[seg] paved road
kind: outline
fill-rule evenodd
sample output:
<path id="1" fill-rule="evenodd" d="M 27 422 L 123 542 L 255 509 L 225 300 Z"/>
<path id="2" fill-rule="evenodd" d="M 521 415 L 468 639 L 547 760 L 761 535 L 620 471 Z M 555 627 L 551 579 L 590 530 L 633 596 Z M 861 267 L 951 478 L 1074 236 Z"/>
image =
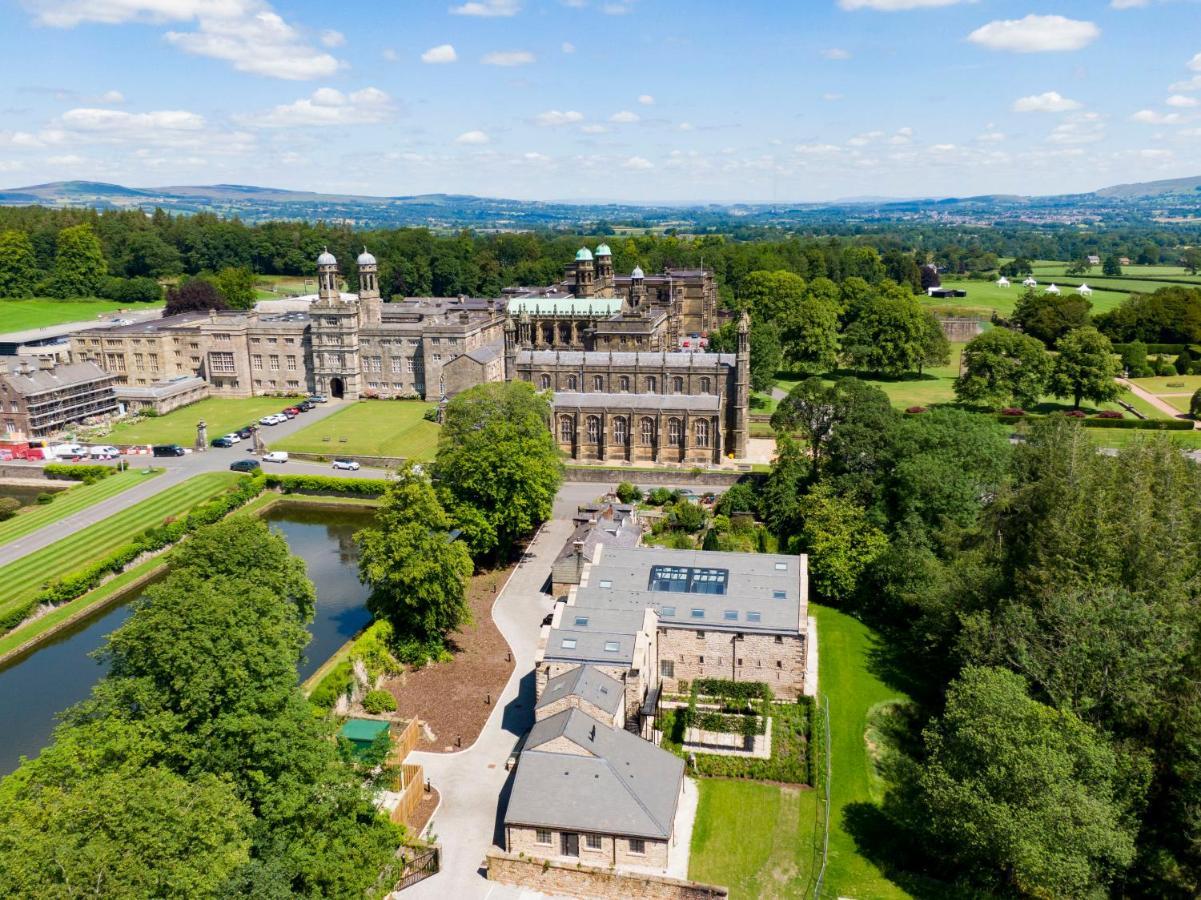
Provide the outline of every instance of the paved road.
<path id="1" fill-rule="evenodd" d="M 165 469 L 163 473 L 116 495 L 0 547 L 0 565 L 5 565 L 27 554 L 53 543 L 66 535 L 107 519 L 118 512 L 203 472 L 227 470 L 231 462 L 246 457 L 250 450 L 250 442 L 244 441 L 231 448 L 211 448 L 203 453 L 192 453 L 178 458 L 127 457 L 133 467 L 153 466 Z M 280 425 L 264 429 L 270 440 L 279 440 L 331 414 L 341 406 L 337 401 L 331 401 Z M 334 471 L 326 464 L 291 461 L 275 468 L 293 474 L 317 474 L 350 477 L 382 477 L 383 470 L 365 468 L 356 472 Z M 14 462 L 4 465 L 38 470 L 42 464 Z"/>

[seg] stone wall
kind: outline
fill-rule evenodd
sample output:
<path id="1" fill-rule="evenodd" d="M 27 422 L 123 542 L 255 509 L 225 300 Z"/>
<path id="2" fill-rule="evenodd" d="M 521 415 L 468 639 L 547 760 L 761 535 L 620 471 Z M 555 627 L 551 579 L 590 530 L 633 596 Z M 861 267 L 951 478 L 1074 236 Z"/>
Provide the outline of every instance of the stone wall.
<path id="1" fill-rule="evenodd" d="M 968 342 L 983 331 L 983 323 L 981 319 L 966 317 L 938 317 L 938 321 L 948 341 L 953 342 Z"/>
<path id="2" fill-rule="evenodd" d="M 489 880 L 529 888 L 546 894 L 618 900 L 712 900 L 728 897 L 728 888 L 660 876 L 628 874 L 585 864 L 544 863 L 538 859 L 522 858 L 493 849 L 487 854 L 486 861 Z"/>
<path id="3" fill-rule="evenodd" d="M 619 708 L 616 714 L 611 714 L 575 694 L 571 694 L 536 710 L 535 716 L 538 721 L 550 717 L 570 708 L 578 709 L 597 721 L 620 728 L 625 726 L 624 708 Z"/>
<path id="4" fill-rule="evenodd" d="M 727 487 L 748 477 L 748 473 L 735 471 L 707 471 L 681 467 L 678 471 L 650 470 L 633 467 L 569 466 L 566 470 L 565 482 L 616 484 L 627 481 L 641 486 L 652 485 L 689 485 Z"/>
<path id="5" fill-rule="evenodd" d="M 777 698 L 794 699 L 803 692 L 805 672 L 805 643 L 801 635 L 771 635 L 742 633 L 742 640 L 736 640 L 733 632 L 660 627 L 659 641 L 661 681 L 665 692 L 676 693 L 680 679 L 691 681 L 700 678 L 720 678 L 769 684 Z M 667 662 L 671 663 L 672 675 L 663 674 Z"/>
<path id="6" fill-rule="evenodd" d="M 509 854 L 519 854 L 574 868 L 578 862 L 584 865 L 608 868 L 615 866 L 635 866 L 664 869 L 668 866 L 668 842 L 663 840 L 643 839 L 643 853 L 632 852 L 630 838 L 611 834 L 579 832 L 569 832 L 577 836 L 579 845 L 579 858 L 562 856 L 562 830 L 550 828 L 541 829 L 549 835 L 549 843 L 538 842 L 538 829 L 532 826 L 506 825 L 506 839 Z M 601 846 L 589 849 L 588 841 L 590 837 Z"/>

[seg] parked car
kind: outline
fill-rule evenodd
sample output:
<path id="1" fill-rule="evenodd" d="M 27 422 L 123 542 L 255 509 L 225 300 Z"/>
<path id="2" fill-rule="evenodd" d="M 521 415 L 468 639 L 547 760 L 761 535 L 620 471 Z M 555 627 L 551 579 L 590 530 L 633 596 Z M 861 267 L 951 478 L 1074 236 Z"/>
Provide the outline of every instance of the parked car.
<path id="1" fill-rule="evenodd" d="M 211 446 L 217 448 L 229 448 L 233 446 L 233 443 L 227 435 L 213 439 L 210 443 Z"/>
<path id="2" fill-rule="evenodd" d="M 320 404 L 327 402 L 327 397 L 322 394 L 314 394 L 308 398 L 309 402 Z"/>
<path id="3" fill-rule="evenodd" d="M 120 451 L 115 446 L 107 445 L 102 446 L 94 446 L 90 448 L 89 455 L 92 459 L 115 459 L 120 457 Z"/>
<path id="4" fill-rule="evenodd" d="M 287 417 L 282 414 L 277 413 L 265 416 L 260 419 L 260 424 L 270 426 L 280 424 L 287 421 Z"/>
<path id="5" fill-rule="evenodd" d="M 297 404 L 297 409 L 302 412 L 306 412 L 311 410 L 316 406 L 311 401 L 305 400 Z"/>
<path id="6" fill-rule="evenodd" d="M 270 451 L 262 457 L 263 462 L 282 463 L 287 463 L 289 456 L 286 451 Z"/>
<path id="7" fill-rule="evenodd" d="M 229 467 L 231 471 L 246 473 L 253 473 L 259 471 L 261 467 L 258 461 L 253 459 L 242 459 L 231 463 Z"/>
<path id="8" fill-rule="evenodd" d="M 278 415 L 284 417 L 286 421 L 294 418 L 298 415 L 297 411 L 291 408 L 289 408 L 282 411 Z"/>
<path id="9" fill-rule="evenodd" d="M 360 469 L 360 465 L 358 461 L 351 459 L 339 458 L 333 460 L 332 468 L 336 470 L 345 470 L 356 471 Z"/>
<path id="10" fill-rule="evenodd" d="M 242 439 L 240 435 L 236 432 L 232 432 L 223 436 L 224 438 L 229 440 L 232 443 L 239 443 Z"/>
<path id="11" fill-rule="evenodd" d="M 251 439 L 253 435 L 253 430 L 249 425 L 240 429 L 237 433 L 241 439 L 247 440 Z"/>
<path id="12" fill-rule="evenodd" d="M 186 451 L 179 444 L 171 444 L 167 445 L 157 445 L 153 446 L 152 451 L 153 456 L 158 457 L 180 457 L 184 456 Z"/>

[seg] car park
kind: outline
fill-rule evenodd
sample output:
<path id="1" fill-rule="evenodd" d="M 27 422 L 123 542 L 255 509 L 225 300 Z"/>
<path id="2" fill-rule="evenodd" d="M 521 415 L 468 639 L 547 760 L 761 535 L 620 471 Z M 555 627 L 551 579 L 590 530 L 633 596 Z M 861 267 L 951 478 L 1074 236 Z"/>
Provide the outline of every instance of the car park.
<path id="1" fill-rule="evenodd" d="M 285 420 L 289 420 L 296 417 L 297 411 L 291 408 L 289 408 L 282 411 L 278 416 L 283 416 Z"/>
<path id="2" fill-rule="evenodd" d="M 253 435 L 253 431 L 251 427 L 247 426 L 239 430 L 237 433 L 240 438 L 246 440 L 250 439 Z"/>
<path id="3" fill-rule="evenodd" d="M 314 394 L 308 398 L 309 402 L 320 404 L 327 402 L 327 397 L 322 394 Z"/>
<path id="4" fill-rule="evenodd" d="M 314 408 L 314 404 L 307 400 L 298 403 L 296 408 L 302 412 L 306 412 L 311 410 Z"/>
<path id="5" fill-rule="evenodd" d="M 260 424 L 270 426 L 280 424 L 287 421 L 287 417 L 282 414 L 277 413 L 265 416 L 260 419 Z"/>
<path id="6" fill-rule="evenodd" d="M 153 456 L 158 457 L 180 457 L 184 456 L 186 452 L 183 447 L 177 444 L 170 444 L 168 445 L 157 445 L 153 446 L 152 451 Z"/>
<path id="7" fill-rule="evenodd" d="M 262 459 L 264 462 L 281 463 L 286 463 L 289 457 L 287 451 L 271 451 L 263 455 Z"/>
<path id="8" fill-rule="evenodd" d="M 233 446 L 233 443 L 227 435 L 213 439 L 210 443 L 213 448 L 229 448 Z"/>
<path id="9" fill-rule="evenodd" d="M 247 473 L 253 473 L 259 471 L 261 467 L 258 461 L 253 459 L 242 459 L 231 463 L 229 467 L 231 471 Z"/>
<path id="10" fill-rule="evenodd" d="M 357 460 L 343 458 L 333 459 L 332 468 L 336 470 L 345 470 L 356 471 L 360 469 L 360 465 Z"/>

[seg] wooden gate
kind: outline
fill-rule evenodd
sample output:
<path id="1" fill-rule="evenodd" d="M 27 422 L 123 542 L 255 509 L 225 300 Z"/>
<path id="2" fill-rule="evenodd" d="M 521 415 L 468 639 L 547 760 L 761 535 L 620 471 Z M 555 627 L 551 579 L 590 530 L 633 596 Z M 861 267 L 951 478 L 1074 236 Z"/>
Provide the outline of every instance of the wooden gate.
<path id="1" fill-rule="evenodd" d="M 440 847 L 436 845 L 415 853 L 412 857 L 405 856 L 403 875 L 396 885 L 395 890 L 400 891 L 412 886 L 439 872 L 440 868 Z"/>

